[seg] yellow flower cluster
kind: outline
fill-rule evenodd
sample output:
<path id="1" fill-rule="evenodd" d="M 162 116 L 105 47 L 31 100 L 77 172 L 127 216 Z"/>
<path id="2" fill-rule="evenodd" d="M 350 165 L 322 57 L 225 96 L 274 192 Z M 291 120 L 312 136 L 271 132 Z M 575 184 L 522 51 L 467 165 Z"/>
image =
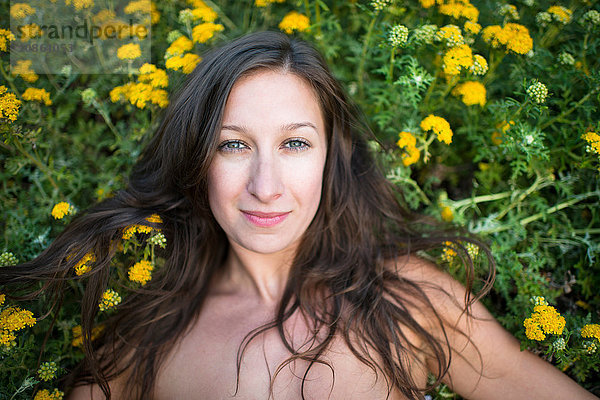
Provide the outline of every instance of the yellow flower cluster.
<path id="1" fill-rule="evenodd" d="M 486 102 L 486 90 L 485 86 L 481 83 L 476 81 L 468 81 L 463 83 L 456 86 L 452 91 L 453 95 L 458 96 L 462 96 L 463 103 L 469 106 L 478 104 L 483 107 Z"/>
<path id="2" fill-rule="evenodd" d="M 152 215 L 146 218 L 145 220 L 151 223 L 153 223 L 162 224 L 163 222 L 162 218 L 157 214 L 152 214 Z"/>
<path id="3" fill-rule="evenodd" d="M 416 138 L 411 133 L 403 131 L 399 133 L 399 139 L 397 142 L 398 147 L 405 150 L 405 152 L 402 156 L 403 165 L 407 166 L 411 165 L 415 163 L 419 160 L 420 156 L 420 150 L 416 146 Z"/>
<path id="4" fill-rule="evenodd" d="M 308 17 L 295 11 L 292 11 L 287 14 L 284 17 L 278 25 L 279 29 L 283 31 L 287 34 L 291 34 L 295 31 L 302 32 L 307 30 L 310 26 L 310 22 Z"/>
<path id="5" fill-rule="evenodd" d="M 39 76 L 31 68 L 32 60 L 18 60 L 15 66 L 11 68 L 11 73 L 14 75 L 20 76 L 26 81 L 32 83 L 38 80 Z"/>
<path id="6" fill-rule="evenodd" d="M 34 400 L 62 400 L 64 395 L 64 393 L 55 388 L 53 392 L 51 394 L 49 390 L 43 389 L 37 392 L 34 398 Z"/>
<path id="7" fill-rule="evenodd" d="M 136 263 L 129 269 L 128 274 L 129 279 L 134 282 L 138 282 L 144 285 L 152 278 L 151 274 L 154 268 L 151 262 L 146 260 L 143 260 Z"/>
<path id="8" fill-rule="evenodd" d="M 442 260 L 448 263 L 451 263 L 457 255 L 457 253 L 453 247 L 453 243 L 449 241 L 445 241 L 447 242 L 444 242 L 445 247 L 444 248 L 441 256 Z"/>
<path id="9" fill-rule="evenodd" d="M 27 88 L 22 95 L 23 99 L 29 101 L 33 101 L 44 102 L 44 104 L 48 106 L 52 104 L 52 102 L 50 99 L 50 93 L 43 89 L 31 88 Z"/>
<path id="10" fill-rule="evenodd" d="M 9 90 L 6 87 L 0 84 L 0 119 L 6 119 L 11 122 L 16 120 L 19 113 L 19 109 L 21 104 L 21 101 L 17 99 L 15 94 L 7 91 Z"/>
<path id="11" fill-rule="evenodd" d="M 80 276 L 90 271 L 91 268 L 90 264 L 96 261 L 95 255 L 92 253 L 88 253 L 84 255 L 84 256 L 74 267 L 76 275 Z"/>
<path id="12" fill-rule="evenodd" d="M 100 24 L 107 21 L 110 21 L 116 18 L 116 14 L 113 10 L 104 9 L 100 11 L 97 14 L 92 17 L 92 21 L 96 24 Z"/>
<path id="13" fill-rule="evenodd" d="M 165 64 L 167 69 L 177 70 L 181 69 L 183 73 L 187 74 L 191 73 L 202 59 L 199 55 L 188 53 L 182 56 L 174 56 L 168 59 Z"/>
<path id="14" fill-rule="evenodd" d="M 587 338 L 594 338 L 598 340 L 600 343 L 600 325 L 598 324 L 585 324 L 581 331 L 581 336 Z"/>
<path id="15" fill-rule="evenodd" d="M 14 35 L 8 30 L 6 29 L 0 29 L 0 51 L 8 51 L 8 44 L 10 41 L 14 41 L 15 39 Z"/>
<path id="16" fill-rule="evenodd" d="M 10 16 L 13 18 L 18 19 L 22 19 L 28 16 L 28 15 L 32 15 L 35 14 L 35 9 L 28 4 L 26 3 L 15 3 L 11 5 L 10 10 Z"/>
<path id="17" fill-rule="evenodd" d="M 600 155 L 600 135 L 594 131 L 590 131 L 582 135 L 582 138 L 588 142 L 586 149 L 589 152 L 595 153 L 599 155 Z"/>
<path id="18" fill-rule="evenodd" d="M 534 311 L 530 317 L 524 320 L 524 326 L 526 329 L 526 337 L 532 340 L 541 341 L 545 339 L 547 334 L 553 334 L 558 335 L 562 334 L 566 321 L 556 310 L 554 307 L 547 305 L 535 305 Z"/>
<path id="19" fill-rule="evenodd" d="M 154 231 L 160 232 L 162 229 L 157 229 L 144 225 L 135 224 L 137 225 L 131 225 L 125 228 L 123 233 L 122 238 L 126 240 L 132 238 L 135 233 L 140 233 L 145 234 Z M 162 223 L 162 218 L 157 214 L 153 214 L 145 219 L 145 220 L 151 223 L 155 223 L 160 224 Z"/>
<path id="20" fill-rule="evenodd" d="M 42 36 L 43 32 L 40 27 L 40 26 L 34 23 L 30 23 L 32 24 L 27 24 L 22 26 L 21 29 L 21 40 L 22 42 L 26 42 L 30 39 Z"/>
<path id="21" fill-rule="evenodd" d="M 0 294 L 0 305 L 4 304 L 5 300 L 5 296 L 6 298 L 5 294 Z"/>
<path id="22" fill-rule="evenodd" d="M 73 339 L 71 343 L 73 347 L 81 347 L 83 343 L 82 328 L 80 325 L 78 325 L 72 328 Z M 92 341 L 98 338 L 104 329 L 104 325 L 99 325 L 92 328 L 91 337 Z"/>
<path id="23" fill-rule="evenodd" d="M 282 3 L 286 1 L 284 0 L 255 0 L 255 6 L 258 7 L 265 7 L 268 5 L 275 3 Z"/>
<path id="24" fill-rule="evenodd" d="M 103 294 L 99 304 L 100 311 L 104 311 L 112 308 L 120 304 L 121 300 L 121 296 L 115 291 L 111 289 L 107 289 Z"/>
<path id="25" fill-rule="evenodd" d="M 140 67 L 140 74 L 138 77 L 138 82 L 130 82 L 124 85 L 113 88 L 110 92 L 111 102 L 118 102 L 124 98 L 141 109 L 145 108 L 147 101 L 157 105 L 162 108 L 166 107 L 169 101 L 167 92 L 160 88 L 168 86 L 168 77 L 165 71 L 158 68 L 152 64 L 146 63 Z"/>
<path id="26" fill-rule="evenodd" d="M 435 33 L 434 38 L 436 41 L 440 41 L 445 43 L 448 47 L 452 47 L 457 46 L 464 44 L 464 38 L 460 29 L 457 25 L 450 24 L 441 28 Z"/>
<path id="27" fill-rule="evenodd" d="M 447 75 L 453 76 L 459 74 L 463 69 L 466 70 L 470 69 L 473 65 L 473 56 L 471 48 L 468 45 L 464 44 L 462 45 L 454 46 L 444 53 L 443 58 L 443 72 Z"/>
<path id="28" fill-rule="evenodd" d="M 67 5 L 71 5 L 72 4 L 74 8 L 78 11 L 79 11 L 85 8 L 90 8 L 94 6 L 94 1 L 92 0 L 65 0 L 65 4 Z"/>
<path id="29" fill-rule="evenodd" d="M 447 222 L 451 222 L 454 218 L 454 216 L 453 212 L 451 208 L 447 206 L 443 206 L 440 213 L 443 220 Z"/>
<path id="30" fill-rule="evenodd" d="M 160 13 L 157 9 L 155 3 L 149 0 L 136 0 L 128 3 L 128 5 L 124 9 L 125 14 L 133 14 L 137 12 L 148 14 L 150 14 L 150 20 L 151 24 L 156 24 L 160 19 Z M 146 21 L 143 22 L 146 23 Z"/>
<path id="31" fill-rule="evenodd" d="M 171 44 L 167 49 L 165 53 L 165 58 L 180 55 L 182 55 L 193 48 L 193 42 L 185 36 L 182 35 L 171 43 Z"/>
<path id="32" fill-rule="evenodd" d="M 206 22 L 195 26 L 192 30 L 192 38 L 194 42 L 199 43 L 205 43 L 213 37 L 216 32 L 224 31 L 224 26 L 220 24 L 216 24 L 211 22 Z"/>
<path id="33" fill-rule="evenodd" d="M 476 35 L 477 34 L 481 31 L 482 27 L 479 23 L 470 21 L 466 21 L 464 24 L 464 30 L 469 33 Z"/>
<path id="34" fill-rule="evenodd" d="M 552 6 L 548 8 L 547 12 L 552 15 L 553 18 L 557 21 L 562 24 L 566 24 L 570 22 L 572 17 L 572 12 L 571 10 L 561 6 Z"/>
<path id="35" fill-rule="evenodd" d="M 473 74 L 478 75 L 484 75 L 488 70 L 488 64 L 486 59 L 482 56 L 478 54 L 473 55 L 473 64 L 470 68 L 470 70 Z"/>
<path id="36" fill-rule="evenodd" d="M 74 207 L 70 204 L 66 202 L 58 202 L 53 208 L 51 212 L 51 215 L 56 219 L 62 219 L 64 216 L 72 214 L 75 211 Z"/>
<path id="37" fill-rule="evenodd" d="M 483 29 L 482 33 L 482 37 L 484 41 L 491 44 L 495 49 L 504 46 L 508 50 L 518 54 L 526 54 L 533 49 L 533 40 L 530 35 L 528 29 L 522 25 L 514 23 L 508 23 L 502 27 L 498 25 L 492 25 Z"/>
<path id="38" fill-rule="evenodd" d="M 214 10 L 201 1 L 200 0 L 192 11 L 192 14 L 195 20 L 200 20 L 204 22 L 209 22 L 209 23 L 213 22 L 217 19 L 218 15 Z"/>
<path id="39" fill-rule="evenodd" d="M 131 60 L 135 59 L 141 56 L 141 49 L 139 44 L 135 43 L 130 43 L 120 46 L 117 50 L 117 56 L 119 59 L 126 60 L 126 59 Z"/>
<path id="40" fill-rule="evenodd" d="M 431 114 L 420 122 L 420 126 L 423 131 L 427 131 L 432 130 L 437 136 L 438 140 L 447 144 L 451 144 L 452 140 L 453 133 L 448 122 L 444 118 L 440 117 Z"/>
<path id="41" fill-rule="evenodd" d="M 438 9 L 441 14 L 447 15 L 452 17 L 456 19 L 463 17 L 472 22 L 477 22 L 479 15 L 479 11 L 476 7 L 471 4 L 469 0 L 447 0 L 443 1 L 438 1 L 439 6 Z"/>
<path id="42" fill-rule="evenodd" d="M 0 312 L 0 344 L 8 347 L 14 344 L 16 337 L 14 333 L 28 326 L 30 327 L 36 324 L 36 320 L 33 316 L 32 311 L 24 310 L 18 307 L 11 306 Z"/>

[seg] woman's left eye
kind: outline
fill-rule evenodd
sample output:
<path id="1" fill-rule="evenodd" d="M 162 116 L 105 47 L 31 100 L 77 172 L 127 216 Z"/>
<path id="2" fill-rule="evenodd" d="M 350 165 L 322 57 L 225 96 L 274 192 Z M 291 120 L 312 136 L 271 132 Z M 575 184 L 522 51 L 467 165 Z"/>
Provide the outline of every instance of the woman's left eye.
<path id="1" fill-rule="evenodd" d="M 301 151 L 306 149 L 310 147 L 310 146 L 306 141 L 298 139 L 294 139 L 287 141 L 285 144 L 288 149 L 295 151 Z"/>

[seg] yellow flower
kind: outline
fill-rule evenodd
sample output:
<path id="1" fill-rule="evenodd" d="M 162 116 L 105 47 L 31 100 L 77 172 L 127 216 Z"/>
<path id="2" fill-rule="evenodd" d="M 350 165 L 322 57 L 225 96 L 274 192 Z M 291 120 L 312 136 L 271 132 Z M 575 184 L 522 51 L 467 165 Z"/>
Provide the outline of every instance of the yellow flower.
<path id="1" fill-rule="evenodd" d="M 75 211 L 74 207 L 70 204 L 66 202 L 58 202 L 53 208 L 51 212 L 51 215 L 56 219 L 62 219 L 64 216 L 72 214 Z"/>
<path id="2" fill-rule="evenodd" d="M 522 25 L 514 23 L 508 23 L 503 27 L 496 25 L 489 26 L 483 29 L 482 37 L 485 42 L 490 43 L 495 49 L 501 46 L 506 46 L 506 49 L 518 54 L 526 54 L 533 49 L 533 40 L 529 34 L 528 29 Z"/>
<path id="3" fill-rule="evenodd" d="M 586 151 L 600 155 L 600 135 L 594 131 L 590 131 L 582 135 L 582 138 L 588 142 L 588 144 L 586 147 Z"/>
<path id="4" fill-rule="evenodd" d="M 424 8 L 429 8 L 435 5 L 436 1 L 434 0 L 419 0 L 420 5 Z"/>
<path id="5" fill-rule="evenodd" d="M 107 289 L 103 294 L 99 304 L 100 311 L 104 311 L 112 308 L 120 304 L 121 300 L 121 296 L 115 291 L 111 289 Z"/>
<path id="6" fill-rule="evenodd" d="M 151 273 L 155 267 L 151 263 L 151 261 L 143 260 L 136 263 L 129 269 L 128 274 L 129 279 L 134 282 L 138 282 L 144 285 L 151 279 Z"/>
<path id="7" fill-rule="evenodd" d="M 295 11 L 292 11 L 287 14 L 284 17 L 278 25 L 279 29 L 283 31 L 287 34 L 291 34 L 295 31 L 302 32 L 307 30 L 310 26 L 310 22 L 308 17 Z"/>
<path id="8" fill-rule="evenodd" d="M 0 305 L 4 304 L 5 300 L 5 294 L 0 294 Z"/>
<path id="9" fill-rule="evenodd" d="M 453 212 L 451 208 L 447 206 L 443 206 L 441 212 L 441 216 L 443 220 L 447 222 L 451 222 L 454 218 L 454 216 Z"/>
<path id="10" fill-rule="evenodd" d="M 169 57 L 173 56 L 182 55 L 187 51 L 191 50 L 193 47 L 193 42 L 185 36 L 182 35 L 171 44 L 167 49 L 165 53 L 165 57 Z"/>
<path id="11" fill-rule="evenodd" d="M 275 3 L 282 3 L 286 1 L 284 0 L 255 0 L 255 6 L 258 7 L 265 7 L 270 4 Z"/>
<path id="12" fill-rule="evenodd" d="M 547 12 L 551 14 L 555 20 L 562 24 L 566 24 L 570 22 L 571 20 L 572 15 L 572 11 L 564 7 L 560 6 L 552 6 L 548 8 Z"/>
<path id="13" fill-rule="evenodd" d="M 139 45 L 139 44 L 134 43 L 131 43 L 120 46 L 117 51 L 117 57 L 120 59 L 133 59 L 137 58 L 141 56 L 141 49 Z"/>
<path id="14" fill-rule="evenodd" d="M 558 313 L 554 307 L 547 305 L 535 305 L 534 311 L 530 317 L 524 320 L 524 326 L 526 329 L 526 336 L 530 339 L 540 341 L 545 339 L 547 334 L 561 335 L 566 322 L 564 318 Z"/>
<path id="15" fill-rule="evenodd" d="M 447 247 L 444 247 L 442 255 L 442 260 L 448 263 L 451 263 L 457 255 L 457 253 L 453 247 L 453 246 L 452 242 L 447 241 L 443 244 Z"/>
<path id="16" fill-rule="evenodd" d="M 471 48 L 468 46 L 463 44 L 463 45 L 456 46 L 449 49 L 443 56 L 443 69 L 444 73 L 451 76 L 459 74 L 462 69 L 469 69 L 473 64 L 473 57 Z"/>
<path id="17" fill-rule="evenodd" d="M 193 42 L 200 43 L 205 43 L 213 37 L 216 32 L 224 31 L 224 26 L 220 24 L 216 24 L 207 22 L 194 26 L 192 30 L 192 36 Z"/>
<path id="18" fill-rule="evenodd" d="M 36 325 L 36 320 L 33 316 L 32 311 L 24 310 L 18 307 L 11 306 L 0 312 L 0 330 L 5 331 L 15 332 L 29 326 L 30 327 Z"/>
<path id="19" fill-rule="evenodd" d="M 110 93 L 111 101 L 116 102 L 120 100 L 125 99 L 142 110 L 148 102 L 155 104 L 162 108 L 166 107 L 168 104 L 168 93 L 164 90 L 155 88 L 152 84 L 141 82 L 138 83 L 130 82 L 127 84 L 113 88 Z"/>
<path id="20" fill-rule="evenodd" d="M 477 22 L 479 15 L 479 10 L 471 4 L 468 0 L 466 1 L 453 1 L 445 3 L 439 5 L 439 13 L 450 16 L 456 19 L 463 17 L 473 22 Z"/>
<path id="21" fill-rule="evenodd" d="M 15 94 L 7 91 L 9 90 L 6 87 L 0 84 L 0 119 L 6 119 L 11 122 L 16 120 L 19 113 L 19 109 L 21 104 L 21 101 L 17 99 Z"/>
<path id="22" fill-rule="evenodd" d="M 419 160 L 420 156 L 420 150 L 416 146 L 416 139 L 411 133 L 403 131 L 399 133 L 399 139 L 397 142 L 398 147 L 405 150 L 405 152 L 402 156 L 403 165 L 407 166 L 411 165 L 415 163 Z"/>
<path id="23" fill-rule="evenodd" d="M 84 256 L 74 267 L 76 274 L 76 275 L 80 276 L 90 271 L 91 267 L 88 263 L 92 263 L 96 261 L 95 255 L 92 253 L 88 253 L 84 255 Z"/>
<path id="24" fill-rule="evenodd" d="M 35 38 L 41 36 L 42 36 L 43 32 L 40 27 L 40 26 L 34 23 L 30 23 L 32 24 L 23 25 L 21 28 L 21 41 L 24 42 L 28 41 L 31 38 Z"/>
<path id="25" fill-rule="evenodd" d="M 28 15 L 32 15 L 35 14 L 35 9 L 28 4 L 26 3 L 15 3 L 11 5 L 10 10 L 10 16 L 13 18 L 18 19 L 22 19 L 28 16 Z"/>
<path id="26" fill-rule="evenodd" d="M 43 389 L 37 392 L 34 398 L 34 400 L 62 400 L 64 395 L 64 393 L 55 388 L 53 392 L 51 394 L 48 389 Z"/>
<path id="27" fill-rule="evenodd" d="M 599 342 L 600 340 L 600 325 L 598 324 L 586 324 L 581 330 L 581 336 L 587 338 L 596 338 Z"/>
<path id="28" fill-rule="evenodd" d="M 7 45 L 10 41 L 14 41 L 15 39 L 14 35 L 8 30 L 6 29 L 0 29 L 0 51 L 5 51 L 5 53 L 8 49 L 8 45 Z"/>
<path id="29" fill-rule="evenodd" d="M 192 9 L 192 14 L 195 20 L 199 19 L 204 22 L 208 22 L 212 23 L 217 19 L 218 15 L 214 10 L 205 4 Z"/>
<path id="30" fill-rule="evenodd" d="M 423 131 L 427 131 L 431 130 L 437 135 L 437 139 L 442 142 L 449 144 L 452 142 L 453 133 L 448 122 L 444 118 L 440 117 L 431 114 L 420 122 L 420 126 Z"/>
<path id="31" fill-rule="evenodd" d="M 77 11 L 81 10 L 85 8 L 90 8 L 94 6 L 94 1 L 92 0 L 65 0 L 65 4 L 68 5 L 72 4 Z"/>
<path id="32" fill-rule="evenodd" d="M 462 100 L 464 104 L 469 105 L 474 105 L 478 104 L 483 107 L 486 102 L 486 90 L 484 85 L 479 82 L 475 81 L 467 81 L 455 87 L 452 92 L 454 96 L 462 96 Z"/>
<path id="33" fill-rule="evenodd" d="M 486 59 L 482 56 L 478 54 L 474 54 L 476 55 L 473 55 L 473 64 L 470 68 L 470 70 L 473 74 L 478 75 L 483 75 L 487 72 L 488 68 L 488 64 Z"/>
<path id="34" fill-rule="evenodd" d="M 82 328 L 80 325 L 78 325 L 72 328 L 73 339 L 71 343 L 73 347 L 81 347 L 83 343 Z M 92 341 L 98 338 L 104 329 L 104 325 L 101 324 L 92 328 L 91 337 Z"/>
<path id="35" fill-rule="evenodd" d="M 26 81 L 32 83 L 38 80 L 39 76 L 31 69 L 32 60 L 18 60 L 15 66 L 11 68 L 11 73 L 14 75 L 20 76 Z"/>
<path id="36" fill-rule="evenodd" d="M 157 214 L 152 214 L 152 215 L 146 218 L 145 220 L 151 223 L 155 223 L 159 224 L 163 223 L 162 218 Z"/>
<path id="37" fill-rule="evenodd" d="M 448 47 L 452 47 L 461 45 L 465 42 L 461 31 L 459 27 L 453 24 L 449 24 L 439 29 L 435 34 L 434 38 L 438 41 L 443 41 Z"/>
<path id="38" fill-rule="evenodd" d="M 187 53 L 182 56 L 175 56 L 168 59 L 165 64 L 168 69 L 177 70 L 182 69 L 182 73 L 188 74 L 192 72 L 196 66 L 202 59 L 197 54 Z"/>
<path id="39" fill-rule="evenodd" d="M 92 21 L 96 24 L 100 24 L 105 22 L 110 21 L 116 18 L 116 14 L 113 10 L 104 9 L 100 11 L 97 14 L 92 17 Z"/>
<path id="40" fill-rule="evenodd" d="M 146 20 L 142 21 L 145 25 L 149 22 L 153 25 L 157 23 L 160 19 L 160 12 L 157 11 L 156 5 L 153 1 L 145 0 L 135 0 L 137 1 L 132 1 L 124 8 L 124 12 L 127 14 L 139 13 L 150 16 L 150 21 Z"/>
<path id="41" fill-rule="evenodd" d="M 168 76 L 166 71 L 158 68 L 152 64 L 146 63 L 141 66 L 139 70 L 140 74 L 138 78 L 139 82 L 149 83 L 153 87 L 168 87 Z"/>
<path id="42" fill-rule="evenodd" d="M 466 32 L 473 34 L 478 34 L 481 30 L 482 29 L 481 25 L 475 22 L 470 21 L 466 21 L 464 25 L 464 28 Z"/>
<path id="43" fill-rule="evenodd" d="M 48 106 L 52 104 L 52 102 L 50 99 L 50 93 L 45 90 L 46 89 L 27 88 L 22 95 L 23 99 L 29 101 L 35 101 L 44 102 Z"/>

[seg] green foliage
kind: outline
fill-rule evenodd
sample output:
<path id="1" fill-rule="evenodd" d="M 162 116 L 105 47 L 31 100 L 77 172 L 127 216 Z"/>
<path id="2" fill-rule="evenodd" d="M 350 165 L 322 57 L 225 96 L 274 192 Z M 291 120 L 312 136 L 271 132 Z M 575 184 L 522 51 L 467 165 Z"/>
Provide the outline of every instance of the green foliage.
<path id="1" fill-rule="evenodd" d="M 446 16 L 437 4 L 425 9 L 426 1 L 395 1 L 378 11 L 369 2 L 291 1 L 258 7 L 251 0 L 231 2 L 205 2 L 219 14 L 216 21 L 225 27 L 205 43 L 195 43 L 192 52 L 199 54 L 245 32 L 276 28 L 288 11 L 295 10 L 309 17 L 310 28 L 294 34 L 311 42 L 323 53 L 333 71 L 362 110 L 380 143 L 371 143 L 386 167 L 388 178 L 400 188 L 408 208 L 445 219 L 476 234 L 489 243 L 498 267 L 494 291 L 483 301 L 504 326 L 523 341 L 523 345 L 544 356 L 590 390 L 598 390 L 598 351 L 589 355 L 587 349 L 596 339 L 581 338 L 582 326 L 600 322 L 600 232 L 599 189 L 600 145 L 589 132 L 599 133 L 600 72 L 598 62 L 600 25 L 596 22 L 597 1 L 516 1 L 517 20 L 506 11 L 507 1 L 473 1 L 483 32 L 469 33 L 465 25 L 470 15 Z M 52 206 L 65 200 L 81 211 L 123 187 L 142 145 L 161 120 L 161 106 L 150 102 L 140 108 L 128 101 L 112 102 L 110 91 L 137 79 L 137 75 L 82 75 L 68 70 L 56 75 L 42 75 L 34 83 L 9 73 L 9 53 L 0 51 L 0 72 L 8 91 L 22 101 L 16 122 L 0 118 L 0 218 L 2 264 L 33 259 L 60 233 L 66 223 L 51 216 Z M 41 388 L 52 389 L 52 382 L 41 382 L 37 373 L 40 362 L 56 362 L 60 378 L 84 356 L 73 344 L 73 327 L 79 324 L 80 280 L 71 281 L 63 309 L 16 333 L 16 343 L 0 352 L 0 398 L 25 399 Z M 179 22 L 179 10 L 195 7 L 184 1 L 155 2 L 161 18 L 152 28 L 152 63 L 169 74 L 168 95 L 173 93 L 186 75 L 180 70 L 166 69 L 165 51 L 171 44 L 165 40 L 176 29 L 191 39 L 193 24 Z M 532 314 L 531 296 L 544 296 L 566 319 L 565 333 L 544 341 L 526 339 L 523 321 Z M 470 50 L 487 60 L 487 72 L 480 76 L 464 61 L 457 75 L 444 72 L 449 65 L 447 40 L 435 40 L 435 32 L 450 23 L 459 27 Z M 135 236 L 115 262 L 116 280 L 127 282 L 127 268 L 142 259 L 154 260 L 154 246 L 162 243 L 159 237 L 147 245 Z M 531 51 L 523 37 L 510 37 L 496 44 L 486 36 L 486 27 L 511 23 L 523 25 L 532 39 Z M 421 122 L 431 114 L 445 119 L 452 130 L 451 144 L 444 143 L 434 130 L 421 127 Z M 430 254 L 459 279 L 464 272 L 458 259 L 446 248 Z M 48 313 L 51 300 L 41 296 L 38 301 L 22 305 L 8 299 L 1 309 L 14 305 L 33 311 L 36 319 Z M 48 90 L 52 104 L 23 100 L 23 94 L 28 87 Z M 568 5 L 572 16 L 566 24 L 548 12 L 549 6 Z M 408 27 L 408 38 L 389 42 L 389 32 L 397 25 Z M 399 132 L 410 133 L 415 143 L 398 147 Z M 431 394 L 437 398 L 456 398 L 444 385 Z M 476 81 L 486 87 L 481 104 L 482 91 L 463 84 Z M 553 343 L 563 337 L 566 348 L 559 350 Z M 0 28 L 9 28 L 7 16 L 1 15 Z M 0 0 L 0 5 L 9 10 L 9 1 Z M 56 323 L 45 337 L 55 317 Z"/>

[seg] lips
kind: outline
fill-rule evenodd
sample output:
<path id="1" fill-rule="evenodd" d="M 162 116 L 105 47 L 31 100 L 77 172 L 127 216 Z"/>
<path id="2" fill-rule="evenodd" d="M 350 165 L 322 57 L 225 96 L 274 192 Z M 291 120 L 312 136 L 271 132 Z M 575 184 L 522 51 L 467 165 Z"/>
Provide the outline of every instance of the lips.
<path id="1" fill-rule="evenodd" d="M 278 224 L 284 221 L 291 212 L 272 212 L 268 213 L 256 211 L 251 211 L 241 210 L 246 219 L 253 224 L 260 227 L 270 227 Z"/>

